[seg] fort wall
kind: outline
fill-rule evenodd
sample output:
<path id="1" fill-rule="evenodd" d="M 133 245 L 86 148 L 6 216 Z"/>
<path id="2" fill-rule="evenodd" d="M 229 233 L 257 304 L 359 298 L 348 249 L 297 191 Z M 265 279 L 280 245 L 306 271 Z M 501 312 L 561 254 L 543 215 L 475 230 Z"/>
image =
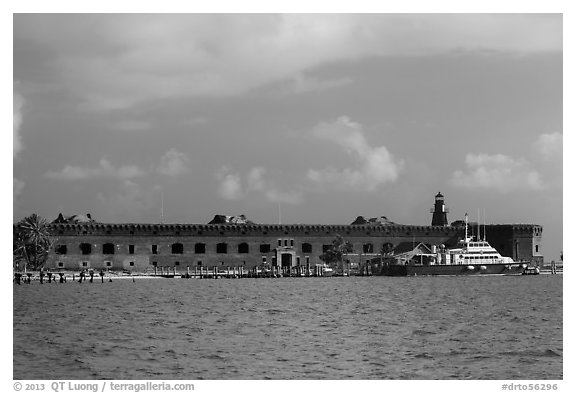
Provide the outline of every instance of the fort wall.
<path id="1" fill-rule="evenodd" d="M 79 270 L 89 268 L 143 272 L 166 268 L 175 269 L 180 272 L 200 267 L 225 269 L 229 267 L 243 267 L 248 270 L 266 263 L 270 266 L 312 266 L 321 262 L 320 257 L 338 234 L 353 245 L 353 254 L 378 254 L 384 245 L 394 247 L 403 242 L 435 244 L 454 244 L 465 235 L 463 227 L 443 226 L 374 225 L 283 225 L 237 224 L 87 224 L 51 224 L 54 243 L 46 265 L 48 269 Z M 486 238 L 502 255 L 535 263 L 542 263 L 541 235 L 542 227 L 537 225 L 523 224 L 519 225 L 486 225 Z"/>

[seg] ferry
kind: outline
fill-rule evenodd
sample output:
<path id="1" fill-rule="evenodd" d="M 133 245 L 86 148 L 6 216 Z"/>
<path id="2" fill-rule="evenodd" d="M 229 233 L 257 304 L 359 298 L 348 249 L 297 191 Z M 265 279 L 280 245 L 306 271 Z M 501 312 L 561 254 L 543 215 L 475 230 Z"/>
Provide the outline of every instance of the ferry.
<path id="1" fill-rule="evenodd" d="M 432 246 L 431 253 L 420 253 L 408 260 L 385 258 L 380 260 L 375 274 L 391 276 L 445 275 L 523 275 L 528 267 L 528 263 L 516 263 L 512 258 L 503 256 L 484 239 L 474 239 L 468 236 L 468 216 L 466 213 L 465 218 L 465 238 L 460 240 L 456 248 L 447 249 L 444 245 Z"/>

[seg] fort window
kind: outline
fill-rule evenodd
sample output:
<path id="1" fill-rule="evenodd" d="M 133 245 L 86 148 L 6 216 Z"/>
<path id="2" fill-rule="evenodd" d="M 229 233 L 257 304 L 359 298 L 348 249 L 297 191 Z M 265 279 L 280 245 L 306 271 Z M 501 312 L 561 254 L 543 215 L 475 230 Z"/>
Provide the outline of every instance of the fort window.
<path id="1" fill-rule="evenodd" d="M 91 254 L 91 248 L 92 248 L 91 244 L 86 243 L 82 243 L 81 245 L 80 243 L 80 249 L 82 254 L 85 255 Z"/>
<path id="2" fill-rule="evenodd" d="M 287 247 L 288 245 L 288 241 L 286 238 L 284 241 L 284 246 Z"/>
<path id="3" fill-rule="evenodd" d="M 538 253 L 539 251 L 539 245 L 535 245 L 535 252 Z"/>
<path id="4" fill-rule="evenodd" d="M 363 253 L 373 253 L 373 245 L 372 243 L 368 243 L 363 245 Z"/>
<path id="5" fill-rule="evenodd" d="M 88 262 L 84 261 L 83 263 L 82 261 L 82 267 L 88 267 Z"/>
<path id="6" fill-rule="evenodd" d="M 206 251 L 206 245 L 203 243 L 196 243 L 195 246 L 195 253 L 198 254 L 204 254 Z"/>
<path id="7" fill-rule="evenodd" d="M 179 261 L 175 261 L 175 266 L 179 266 L 180 264 L 180 262 Z"/>
<path id="8" fill-rule="evenodd" d="M 103 254 L 114 254 L 114 248 L 115 248 L 113 244 L 111 243 L 105 243 L 103 246 Z"/>
<path id="9" fill-rule="evenodd" d="M 65 245 L 56 245 L 55 249 L 55 253 L 61 255 L 67 254 L 67 246 Z"/>
<path id="10" fill-rule="evenodd" d="M 271 248 L 270 244 L 261 244 L 260 247 L 260 252 L 263 253 L 269 253 Z"/>
<path id="11" fill-rule="evenodd" d="M 152 264 L 153 266 L 157 266 L 157 261 L 153 261 Z"/>
<path id="12" fill-rule="evenodd" d="M 293 248 L 294 244 L 294 240 L 292 238 L 290 241 L 290 244 Z"/>
<path id="13" fill-rule="evenodd" d="M 171 253 L 174 254 L 183 254 L 183 244 L 179 243 L 173 243 L 171 247 Z"/>
<path id="14" fill-rule="evenodd" d="M 64 263 L 63 262 L 59 262 L 58 265 L 59 268 L 63 268 L 64 267 Z"/>
<path id="15" fill-rule="evenodd" d="M 152 254 L 158 254 L 158 245 L 152 245 Z"/>
<path id="16" fill-rule="evenodd" d="M 106 261 L 106 265 L 107 267 L 111 267 L 112 265 L 113 264 L 109 261 Z"/>
<path id="17" fill-rule="evenodd" d="M 302 252 L 305 253 L 312 253 L 312 245 L 309 243 L 303 243 L 302 246 Z"/>
<path id="18" fill-rule="evenodd" d="M 242 243 L 238 245 L 238 253 L 249 253 L 249 245 L 246 243 Z"/>
<path id="19" fill-rule="evenodd" d="M 279 247 L 282 246 L 282 240 L 280 239 L 278 239 L 278 245 Z"/>
<path id="20" fill-rule="evenodd" d="M 129 264 L 129 266 L 134 266 L 135 263 L 132 261 L 130 261 Z"/>
<path id="21" fill-rule="evenodd" d="M 129 254 L 134 254 L 135 250 L 135 246 L 133 245 L 129 245 Z"/>
<path id="22" fill-rule="evenodd" d="M 227 253 L 227 244 L 225 243 L 218 243 L 216 249 L 217 253 L 223 253 L 223 254 Z"/>
<path id="23" fill-rule="evenodd" d="M 266 256 L 262 256 L 262 263 L 266 263 L 267 261 L 267 257 Z"/>
<path id="24" fill-rule="evenodd" d="M 197 266 L 201 267 L 202 265 L 202 261 L 198 261 L 197 264 Z"/>

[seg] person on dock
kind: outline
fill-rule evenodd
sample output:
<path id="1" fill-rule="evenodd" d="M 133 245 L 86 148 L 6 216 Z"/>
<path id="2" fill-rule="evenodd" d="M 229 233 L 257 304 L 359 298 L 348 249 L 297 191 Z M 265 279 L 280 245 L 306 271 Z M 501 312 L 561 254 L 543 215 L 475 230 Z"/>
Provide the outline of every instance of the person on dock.
<path id="1" fill-rule="evenodd" d="M 83 269 L 80 273 L 79 283 L 83 283 L 82 282 L 85 278 L 85 272 Z"/>
<path id="2" fill-rule="evenodd" d="M 44 282 L 44 278 L 45 274 L 42 268 L 41 269 L 39 274 L 40 278 L 40 284 L 43 284 Z"/>
<path id="3" fill-rule="evenodd" d="M 102 282 L 103 284 L 104 282 L 104 271 L 102 270 L 100 270 L 99 274 L 101 278 Z"/>
<path id="4" fill-rule="evenodd" d="M 60 277 L 59 281 L 60 283 L 64 283 L 65 282 L 64 273 L 60 272 L 58 273 Z"/>
<path id="5" fill-rule="evenodd" d="M 21 285 L 21 282 L 22 274 L 18 272 L 16 272 L 15 275 L 15 282 L 19 285 Z"/>
<path id="6" fill-rule="evenodd" d="M 553 259 L 551 262 L 551 273 L 553 274 L 557 274 L 556 263 Z"/>
<path id="7" fill-rule="evenodd" d="M 90 283 L 93 283 L 94 274 L 94 270 L 90 269 L 89 271 L 90 279 Z"/>

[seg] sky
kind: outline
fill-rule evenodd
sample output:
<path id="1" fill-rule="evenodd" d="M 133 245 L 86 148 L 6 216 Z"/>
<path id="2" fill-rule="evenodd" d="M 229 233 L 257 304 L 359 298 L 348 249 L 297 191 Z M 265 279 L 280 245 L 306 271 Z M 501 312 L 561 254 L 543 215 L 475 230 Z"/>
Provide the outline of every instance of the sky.
<path id="1" fill-rule="evenodd" d="M 257 223 L 349 224 L 358 216 L 383 217 L 400 224 L 430 225 L 435 194 L 445 195 L 449 222 L 462 219 L 465 214 L 490 224 L 542 224 L 544 260 L 558 259 L 563 247 L 563 23 L 562 14 L 14 14 L 13 21 L 13 222 L 35 212 L 51 221 L 58 216 L 89 213 L 99 222 L 178 223 L 208 223 L 215 214 L 243 215 Z"/>

